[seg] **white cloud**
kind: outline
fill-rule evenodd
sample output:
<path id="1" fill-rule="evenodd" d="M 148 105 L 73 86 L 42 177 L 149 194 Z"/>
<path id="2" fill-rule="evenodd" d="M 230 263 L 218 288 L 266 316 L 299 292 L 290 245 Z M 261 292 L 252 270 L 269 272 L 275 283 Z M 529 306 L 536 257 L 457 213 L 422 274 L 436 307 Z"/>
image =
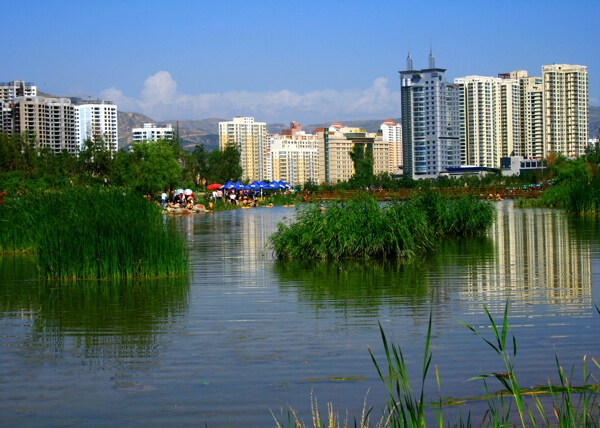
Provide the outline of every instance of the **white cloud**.
<path id="1" fill-rule="evenodd" d="M 399 93 L 390 91 L 387 78 L 376 78 L 370 87 L 365 89 L 329 90 L 316 90 L 302 94 L 285 89 L 263 92 L 231 91 L 220 93 L 186 94 L 177 92 L 177 83 L 167 71 L 160 71 L 146 79 L 143 89 L 138 99 L 125 96 L 121 90 L 113 87 L 102 92 L 101 97 L 115 101 L 121 111 L 131 111 L 143 113 L 156 120 L 181 119 L 202 119 L 212 117 L 230 118 L 241 115 L 254 116 L 258 121 L 279 122 L 299 121 L 305 124 L 347 119 L 372 119 L 388 117 L 396 117 L 400 115 L 400 100 Z"/>

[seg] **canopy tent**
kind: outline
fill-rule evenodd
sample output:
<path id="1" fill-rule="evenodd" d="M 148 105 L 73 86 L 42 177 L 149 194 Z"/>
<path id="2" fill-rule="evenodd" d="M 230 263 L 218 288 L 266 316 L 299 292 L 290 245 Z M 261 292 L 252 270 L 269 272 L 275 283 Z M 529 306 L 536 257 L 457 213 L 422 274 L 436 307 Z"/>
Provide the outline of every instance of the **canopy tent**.
<path id="1" fill-rule="evenodd" d="M 267 189 L 268 188 L 268 184 L 265 182 L 261 180 L 259 183 L 261 187 L 259 188 L 263 189 Z"/>
<path id="2" fill-rule="evenodd" d="M 225 189 L 230 189 L 234 188 L 234 183 L 231 181 L 229 181 L 220 188 Z"/>
<path id="3" fill-rule="evenodd" d="M 245 186 L 241 183 L 238 180 L 237 182 L 233 184 L 233 188 L 236 190 L 244 189 Z"/>
<path id="4" fill-rule="evenodd" d="M 282 180 L 277 183 L 283 188 L 285 188 L 288 189 L 292 187 L 286 183 Z"/>
<path id="5" fill-rule="evenodd" d="M 217 183 L 213 183 L 206 187 L 207 190 L 216 190 L 222 187 L 222 185 Z"/>
<path id="6" fill-rule="evenodd" d="M 257 190 L 261 189 L 261 186 L 259 182 L 257 181 L 255 181 L 251 183 L 244 187 L 245 190 Z"/>

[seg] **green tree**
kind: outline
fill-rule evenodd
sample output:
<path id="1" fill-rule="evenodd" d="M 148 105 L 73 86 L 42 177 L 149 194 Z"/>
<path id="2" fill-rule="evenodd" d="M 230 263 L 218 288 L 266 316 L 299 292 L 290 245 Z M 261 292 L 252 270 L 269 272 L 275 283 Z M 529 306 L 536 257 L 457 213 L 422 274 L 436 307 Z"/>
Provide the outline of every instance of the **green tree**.
<path id="1" fill-rule="evenodd" d="M 154 142 L 144 142 L 132 144 L 132 159 L 135 166 L 135 188 L 145 193 L 154 193 L 158 191 L 174 187 L 181 179 L 182 168 L 169 141 L 161 140 Z"/>
<path id="2" fill-rule="evenodd" d="M 367 144 L 363 144 L 355 143 L 350 153 L 350 156 L 353 162 L 354 169 L 354 173 L 349 183 L 350 185 L 363 188 L 362 187 L 373 184 L 374 179 L 373 156 L 372 147 Z"/>

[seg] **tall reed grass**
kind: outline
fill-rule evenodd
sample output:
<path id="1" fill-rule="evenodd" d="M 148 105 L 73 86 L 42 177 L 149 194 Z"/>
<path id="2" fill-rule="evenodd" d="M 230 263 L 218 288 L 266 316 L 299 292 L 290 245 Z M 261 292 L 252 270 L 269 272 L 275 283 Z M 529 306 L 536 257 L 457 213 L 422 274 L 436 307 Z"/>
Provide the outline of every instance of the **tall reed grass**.
<path id="1" fill-rule="evenodd" d="M 495 220 L 495 208 L 491 203 L 471 198 L 449 199 L 436 192 L 430 192 L 406 202 L 381 205 L 371 196 L 365 193 L 357 195 L 352 201 L 332 203 L 325 207 L 314 204 L 300 210 L 296 221 L 288 225 L 279 222 L 277 230 L 269 239 L 271 247 L 277 258 L 282 259 L 304 258 L 310 259 L 375 258 L 397 257 L 407 258 L 428 252 L 434 248 L 436 237 L 446 236 L 473 235 L 485 232 Z"/>
<path id="2" fill-rule="evenodd" d="M 82 189 L 70 189 L 59 192 L 47 192 L 7 201 L 1 210 L 8 210 L 0 215 L 4 222 L 2 244 L 2 250 L 32 250 L 35 254 L 40 277 L 52 279 L 139 277 L 152 277 L 174 275 L 185 272 L 188 266 L 184 238 L 175 231 L 173 223 L 163 218 L 159 207 L 136 194 L 115 190 Z"/>

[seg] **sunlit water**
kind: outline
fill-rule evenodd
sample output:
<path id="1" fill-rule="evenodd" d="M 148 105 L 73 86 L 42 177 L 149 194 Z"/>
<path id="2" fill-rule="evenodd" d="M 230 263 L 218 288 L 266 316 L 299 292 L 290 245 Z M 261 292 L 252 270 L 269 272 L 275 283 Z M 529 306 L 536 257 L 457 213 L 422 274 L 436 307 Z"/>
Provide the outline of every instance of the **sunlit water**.
<path id="1" fill-rule="evenodd" d="M 278 417 L 291 406 L 311 427 L 310 398 L 313 393 L 323 411 L 329 401 L 341 415 L 360 416 L 365 398 L 375 418 L 385 403 L 385 392 L 368 353 L 368 346 L 381 363 L 384 357 L 378 323 L 383 327 L 389 339 L 402 347 L 413 378 L 418 380 L 430 311 L 433 319 L 432 360 L 439 368 L 443 397 L 463 398 L 483 394 L 482 383 L 466 380 L 483 373 L 504 371 L 501 362 L 486 345 L 458 322 L 470 323 L 490 339 L 491 331 L 482 303 L 487 306 L 500 323 L 506 300 L 510 301 L 509 320 L 518 343 L 516 371 L 521 386 L 544 384 L 556 378 L 555 353 L 564 367 L 575 366 L 575 384 L 581 383 L 581 361 L 585 354 L 600 357 L 600 316 L 596 311 L 600 278 L 599 229 L 597 220 L 577 220 L 560 211 L 514 209 L 512 202 L 500 202 L 498 220 L 487 237 L 444 241 L 435 255 L 411 264 L 392 262 L 347 262 L 341 263 L 275 262 L 267 249 L 268 237 L 281 219 L 294 217 L 294 208 L 258 208 L 184 217 L 176 220 L 187 237 L 191 255 L 191 274 L 186 279 L 115 283 L 42 284 L 34 280 L 35 272 L 30 260 L 23 258 L 0 258 L 0 424 L 7 426 L 73 425 L 102 426 L 132 426 L 197 425 L 241 427 L 275 426 L 271 411 Z M 426 387 L 430 399 L 438 397 L 433 372 Z M 482 412 L 475 401 L 474 414 Z"/>

